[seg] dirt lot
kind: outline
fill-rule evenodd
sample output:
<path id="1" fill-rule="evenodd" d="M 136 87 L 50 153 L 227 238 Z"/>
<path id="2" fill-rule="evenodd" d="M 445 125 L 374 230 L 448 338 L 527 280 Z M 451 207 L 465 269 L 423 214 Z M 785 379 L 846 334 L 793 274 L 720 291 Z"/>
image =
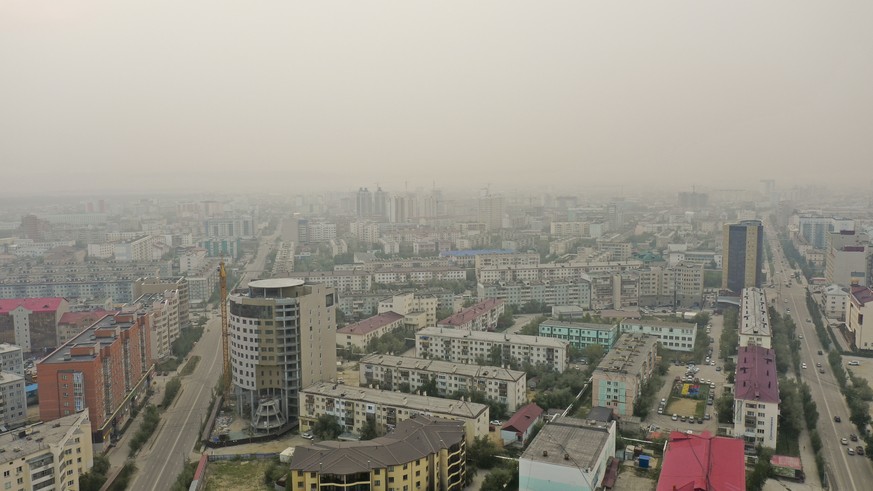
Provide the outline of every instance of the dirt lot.
<path id="1" fill-rule="evenodd" d="M 270 460 L 241 460 L 239 461 L 212 462 L 208 464 L 206 491 L 234 490 L 243 491 L 272 491 L 271 487 L 263 484 L 264 472 L 270 464 Z"/>
<path id="2" fill-rule="evenodd" d="M 698 401 L 696 400 L 680 398 L 675 400 L 668 405 L 665 414 L 676 414 L 680 416 L 692 416 L 696 413 Z"/>

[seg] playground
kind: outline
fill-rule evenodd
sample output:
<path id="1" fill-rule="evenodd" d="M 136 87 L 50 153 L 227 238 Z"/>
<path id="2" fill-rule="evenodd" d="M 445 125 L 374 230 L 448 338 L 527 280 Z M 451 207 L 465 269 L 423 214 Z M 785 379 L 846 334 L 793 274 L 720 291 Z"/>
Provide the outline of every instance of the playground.
<path id="1" fill-rule="evenodd" d="M 666 414 L 676 414 L 680 416 L 684 416 L 702 418 L 706 409 L 706 401 L 710 391 L 710 387 L 705 384 L 676 381 L 671 391 L 666 410 Z"/>

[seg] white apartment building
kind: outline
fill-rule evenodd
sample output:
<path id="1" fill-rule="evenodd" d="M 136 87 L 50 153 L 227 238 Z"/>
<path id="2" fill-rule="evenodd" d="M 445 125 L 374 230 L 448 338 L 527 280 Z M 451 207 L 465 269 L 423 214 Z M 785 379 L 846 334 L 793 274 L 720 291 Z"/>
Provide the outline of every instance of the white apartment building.
<path id="1" fill-rule="evenodd" d="M 23 377 L 25 374 L 23 359 L 23 352 L 21 347 L 19 346 L 7 343 L 0 343 L 0 371 L 7 372 L 19 375 Z"/>
<path id="2" fill-rule="evenodd" d="M 366 244 L 371 244 L 375 243 L 379 240 L 380 236 L 378 225 L 376 223 L 369 221 L 356 221 L 350 223 L 350 232 L 357 240 Z"/>
<path id="3" fill-rule="evenodd" d="M 308 242 L 327 242 L 337 237 L 336 227 L 336 223 L 318 222 L 309 221 L 307 226 L 308 234 Z"/>
<path id="4" fill-rule="evenodd" d="M 759 288 L 743 288 L 741 296 L 741 303 L 739 317 L 739 346 L 761 346 L 765 348 L 772 348 L 772 326 L 769 317 L 767 301 L 765 291 Z"/>
<path id="5" fill-rule="evenodd" d="M 378 304 L 377 311 L 380 314 L 387 312 L 395 312 L 403 316 L 407 326 L 412 326 L 417 329 L 436 325 L 436 313 L 438 309 L 439 300 L 434 296 L 430 295 L 416 295 L 412 293 L 405 293 L 381 300 Z"/>
<path id="6" fill-rule="evenodd" d="M 624 319 L 619 325 L 619 329 L 621 333 L 627 333 L 648 335 L 656 337 L 664 348 L 677 351 L 691 352 L 694 348 L 697 332 L 697 328 L 695 324 L 672 322 L 666 322 L 658 320 Z"/>
<path id="7" fill-rule="evenodd" d="M 138 238 L 127 240 L 123 242 L 114 244 L 114 257 L 116 261 L 145 261 L 155 259 L 160 259 L 160 257 L 155 258 L 153 253 L 154 247 L 160 240 L 158 237 L 147 235 Z"/>
<path id="8" fill-rule="evenodd" d="M 150 332 L 151 353 L 154 360 L 161 360 L 171 355 L 171 344 L 180 337 L 182 326 L 182 317 L 180 308 L 182 304 L 179 290 L 167 290 L 162 293 L 145 294 L 123 308 L 124 311 L 140 311 L 148 320 L 148 325 Z"/>
<path id="9" fill-rule="evenodd" d="M 557 372 L 563 372 L 567 368 L 569 342 L 545 337 L 428 327 L 416 333 L 416 356 L 422 358 L 438 359 L 458 363 L 476 364 L 483 363 L 521 367 L 526 363 L 534 365 L 543 365 Z"/>
<path id="10" fill-rule="evenodd" d="M 340 384 L 317 383 L 300 391 L 299 428 L 301 432 L 309 430 L 321 415 L 327 414 L 335 416 L 346 431 L 360 434 L 366 421 L 371 420 L 375 422 L 379 433 L 383 434 L 395 427 L 397 423 L 420 414 L 464 422 L 466 440 L 468 445 L 472 443 L 476 437 L 487 436 L 489 431 L 489 411 L 488 406 L 467 401 L 463 401 L 359 387 L 353 387 Z"/>
<path id="11" fill-rule="evenodd" d="M 26 438 L 18 438 L 18 432 L 11 432 L 0 435 L 0 447 L 4 450 L 0 464 L 0 489 L 20 491 L 29 490 L 79 490 L 79 477 L 90 470 L 93 465 L 93 449 L 91 441 L 91 424 L 86 410 L 76 414 L 60 418 L 47 423 L 41 423 L 26 428 Z"/>
<path id="12" fill-rule="evenodd" d="M 604 240 L 601 238 L 597 243 L 598 250 L 606 252 L 610 254 L 610 258 L 615 261 L 626 261 L 631 259 L 632 255 L 632 243 L 619 240 L 614 238 L 609 240 Z"/>
<path id="13" fill-rule="evenodd" d="M 475 331 L 495 331 L 498 319 L 505 312 L 505 301 L 498 299 L 487 299 L 437 322 L 437 326 L 443 328 L 465 329 Z"/>
<path id="14" fill-rule="evenodd" d="M 196 271 L 206 261 L 207 255 L 207 249 L 197 247 L 188 249 L 183 253 L 179 255 L 179 270 L 181 274 L 186 275 Z"/>
<path id="15" fill-rule="evenodd" d="M 103 243 L 89 243 L 87 246 L 87 257 L 91 258 L 106 259 L 112 258 L 115 252 L 115 244 L 107 242 Z"/>
<path id="16" fill-rule="evenodd" d="M 550 225 L 550 235 L 561 237 L 571 236 L 578 237 L 589 237 L 589 222 L 573 221 L 571 222 L 552 222 Z"/>
<path id="17" fill-rule="evenodd" d="M 501 282 L 485 284 L 479 283 L 477 287 L 477 297 L 482 298 L 496 298 L 504 300 L 508 304 L 514 306 L 521 306 L 532 301 L 544 303 L 548 306 L 577 306 L 589 310 L 591 303 L 591 291 L 590 282 L 582 277 L 576 280 L 556 281 L 514 282 L 510 283 Z"/>
<path id="18" fill-rule="evenodd" d="M 639 301 L 641 306 L 654 306 L 669 305 L 679 307 L 700 307 L 703 297 L 704 271 L 703 265 L 687 262 L 682 262 L 674 266 L 667 267 L 655 266 L 639 270 Z"/>
<path id="19" fill-rule="evenodd" d="M 483 268 L 518 266 L 535 266 L 539 264 L 540 260 L 539 254 L 535 253 L 490 253 L 486 254 L 475 254 L 474 266 L 477 271 Z"/>
<path id="20" fill-rule="evenodd" d="M 323 284 L 333 288 L 340 292 L 354 292 L 369 291 L 373 285 L 373 275 L 365 272 L 338 271 L 336 272 L 301 272 L 289 273 L 289 277 L 303 280 L 308 283 L 314 283 Z"/>
<path id="21" fill-rule="evenodd" d="M 348 349 L 355 348 L 362 351 L 366 349 L 367 345 L 372 341 L 380 337 L 404 326 L 404 316 L 392 311 L 388 311 L 340 328 L 336 332 L 336 345 L 340 347 Z"/>
<path id="22" fill-rule="evenodd" d="M 741 346 L 738 351 L 734 390 L 734 436 L 743 438 L 748 448 L 759 445 L 775 449 L 777 440 L 778 429 L 779 403 L 780 402 L 775 361 L 775 350 L 752 345 L 750 346 Z"/>
<path id="23" fill-rule="evenodd" d="M 846 309 L 846 324 L 849 331 L 854 337 L 854 344 L 858 349 L 867 350 L 873 349 L 873 292 L 868 287 L 862 286 L 853 286 L 847 300 Z"/>
<path id="24" fill-rule="evenodd" d="M 16 428 L 22 426 L 27 422 L 26 391 L 25 387 L 26 383 L 24 377 L 15 373 L 0 371 L 0 430 Z"/>
<path id="25" fill-rule="evenodd" d="M 848 289 L 835 284 L 830 284 L 822 290 L 821 304 L 823 313 L 827 318 L 839 320 L 845 320 L 845 316 L 848 297 Z"/>
<path id="26" fill-rule="evenodd" d="M 374 354 L 364 357 L 360 362 L 360 386 L 376 385 L 383 390 L 397 390 L 405 384 L 411 392 L 418 392 L 422 385 L 433 382 L 438 392 L 434 394 L 421 393 L 426 395 L 450 396 L 459 392 L 469 394 L 475 391 L 484 394 L 489 400 L 506 404 L 508 412 L 513 412 L 527 403 L 526 372 L 491 366 L 463 364 L 435 360 L 429 360 L 417 358 Z"/>
<path id="27" fill-rule="evenodd" d="M 591 293 L 590 308 L 594 310 L 613 309 L 618 310 L 639 305 L 639 292 L 640 288 L 639 275 L 634 272 L 625 272 L 623 273 L 595 273 L 583 275 L 585 279 L 590 282 Z"/>

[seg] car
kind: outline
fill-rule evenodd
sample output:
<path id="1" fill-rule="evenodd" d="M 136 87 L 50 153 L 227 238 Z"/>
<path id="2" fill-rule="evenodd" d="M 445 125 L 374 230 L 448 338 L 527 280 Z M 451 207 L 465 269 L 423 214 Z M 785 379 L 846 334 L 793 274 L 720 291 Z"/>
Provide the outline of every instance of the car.
<path id="1" fill-rule="evenodd" d="M 710 362 L 710 366 L 715 366 L 716 364 L 714 360 Z"/>
<path id="2" fill-rule="evenodd" d="M 697 423 L 699 424 L 703 424 L 703 418 L 697 418 Z"/>
<path id="3" fill-rule="evenodd" d="M 834 416 L 834 422 L 839 423 L 841 422 L 841 417 L 839 416 Z"/>
<path id="4" fill-rule="evenodd" d="M 848 455 L 853 455 L 855 454 L 854 450 L 850 447 L 846 449 L 848 450 L 847 451 Z"/>
<path id="5" fill-rule="evenodd" d="M 664 398 L 663 397 L 660 401 L 661 404 L 664 405 L 666 404 L 666 399 Z"/>
<path id="6" fill-rule="evenodd" d="M 671 418 L 673 422 L 674 421 L 677 421 L 679 418 L 677 414 L 673 414 Z"/>
<path id="7" fill-rule="evenodd" d="M 811 323 L 812 322 L 810 318 L 807 318 L 806 321 L 807 323 Z"/>
<path id="8" fill-rule="evenodd" d="M 710 413 L 706 413 L 704 417 L 705 420 L 711 420 L 711 416 Z"/>
<path id="9" fill-rule="evenodd" d="M 680 421 L 683 422 L 687 422 L 688 418 L 688 417 L 683 415 L 683 416 L 680 417 Z"/>
<path id="10" fill-rule="evenodd" d="M 850 434 L 850 440 L 854 442 L 858 441 L 858 437 L 857 435 L 853 433 L 854 434 Z"/>
<path id="11" fill-rule="evenodd" d="M 841 438 L 840 443 L 843 445 L 847 445 L 848 443 L 848 439 L 846 438 Z"/>
<path id="12" fill-rule="evenodd" d="M 799 339 L 804 339 L 804 335 L 802 333 L 800 336 L 799 334 Z"/>
<path id="13" fill-rule="evenodd" d="M 801 366 L 802 369 L 806 369 L 807 367 L 806 363 L 802 363 Z"/>
<path id="14" fill-rule="evenodd" d="M 710 383 L 709 385 L 710 389 L 714 389 L 713 390 L 717 387 L 716 386 L 714 383 Z"/>
<path id="15" fill-rule="evenodd" d="M 786 313 L 790 313 L 791 311 L 791 309 L 790 308 L 786 308 Z"/>
<path id="16" fill-rule="evenodd" d="M 863 446 L 859 445 L 855 448 L 856 453 L 861 456 L 865 455 L 865 451 Z"/>
<path id="17" fill-rule="evenodd" d="M 816 365 L 817 367 L 821 368 L 822 366 L 821 362 L 817 362 Z"/>
<path id="18" fill-rule="evenodd" d="M 859 366 L 860 364 L 860 362 L 856 360 L 853 360 L 848 362 L 848 366 Z"/>
<path id="19" fill-rule="evenodd" d="M 497 420 L 493 420 L 489 422 L 491 423 L 490 424 L 495 426 L 499 426 L 501 425 L 501 421 Z"/>
<path id="20" fill-rule="evenodd" d="M 710 399 L 707 401 L 707 405 L 711 406 L 713 405 L 713 401 L 714 400 Z"/>
<path id="21" fill-rule="evenodd" d="M 823 350 L 818 350 L 817 353 L 819 355 L 823 355 Z"/>
<path id="22" fill-rule="evenodd" d="M 825 372 L 826 371 L 822 368 L 820 368 L 819 371 L 820 374 L 824 374 Z"/>
<path id="23" fill-rule="evenodd" d="M 716 369 L 717 372 L 719 372 L 723 369 L 722 368 L 721 366 L 717 366 Z"/>
<path id="24" fill-rule="evenodd" d="M 660 415 L 663 415 L 664 413 L 664 409 L 663 407 L 659 407 L 658 411 L 656 412 Z"/>
<path id="25" fill-rule="evenodd" d="M 314 437 L 311 432 L 305 432 L 301 434 L 302 437 L 309 440 L 313 440 L 314 438 Z"/>

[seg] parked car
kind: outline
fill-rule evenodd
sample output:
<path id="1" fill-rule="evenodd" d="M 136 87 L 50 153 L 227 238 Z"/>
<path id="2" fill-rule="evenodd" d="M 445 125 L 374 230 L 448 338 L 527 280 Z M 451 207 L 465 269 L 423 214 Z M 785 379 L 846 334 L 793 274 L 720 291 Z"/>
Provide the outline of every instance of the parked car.
<path id="1" fill-rule="evenodd" d="M 820 368 L 819 371 L 820 374 L 824 374 L 825 372 L 826 371 L 822 368 Z"/>
<path id="2" fill-rule="evenodd" d="M 823 355 L 823 351 L 822 350 L 818 350 L 818 355 Z"/>
<path id="3" fill-rule="evenodd" d="M 861 456 L 865 455 L 865 451 L 863 446 L 859 445 L 857 445 L 855 451 L 856 449 L 856 453 Z"/>
<path id="4" fill-rule="evenodd" d="M 499 426 L 501 425 L 501 421 L 497 420 L 493 420 L 489 422 L 491 423 L 490 424 L 495 426 Z"/>
<path id="5" fill-rule="evenodd" d="M 677 414 L 673 414 L 671 418 L 673 422 L 674 421 L 677 421 L 679 419 Z"/>
<path id="6" fill-rule="evenodd" d="M 841 438 L 840 443 L 843 445 L 848 445 L 848 439 L 846 438 Z"/>
<path id="7" fill-rule="evenodd" d="M 841 421 L 841 417 L 839 416 L 834 416 L 834 422 L 840 423 Z"/>
<path id="8" fill-rule="evenodd" d="M 705 420 L 711 420 L 711 415 L 708 413 L 706 413 L 704 417 Z"/>
<path id="9" fill-rule="evenodd" d="M 310 440 L 314 439 L 314 436 L 309 432 L 305 432 L 300 435 L 304 438 Z"/>
<path id="10" fill-rule="evenodd" d="M 721 366 L 717 366 L 716 369 L 717 372 L 719 372 L 723 369 L 722 368 Z"/>
<path id="11" fill-rule="evenodd" d="M 848 362 L 848 366 L 859 366 L 860 364 L 860 362 L 856 360 L 853 360 Z"/>
<path id="12" fill-rule="evenodd" d="M 855 453 L 853 449 L 854 448 L 849 447 L 847 450 L 848 455 L 854 455 Z"/>
<path id="13" fill-rule="evenodd" d="M 858 436 L 854 433 L 850 435 L 850 437 L 851 441 L 856 442 L 858 441 Z"/>
<path id="14" fill-rule="evenodd" d="M 801 366 L 802 369 L 806 369 L 807 367 L 806 363 L 802 363 Z"/>

